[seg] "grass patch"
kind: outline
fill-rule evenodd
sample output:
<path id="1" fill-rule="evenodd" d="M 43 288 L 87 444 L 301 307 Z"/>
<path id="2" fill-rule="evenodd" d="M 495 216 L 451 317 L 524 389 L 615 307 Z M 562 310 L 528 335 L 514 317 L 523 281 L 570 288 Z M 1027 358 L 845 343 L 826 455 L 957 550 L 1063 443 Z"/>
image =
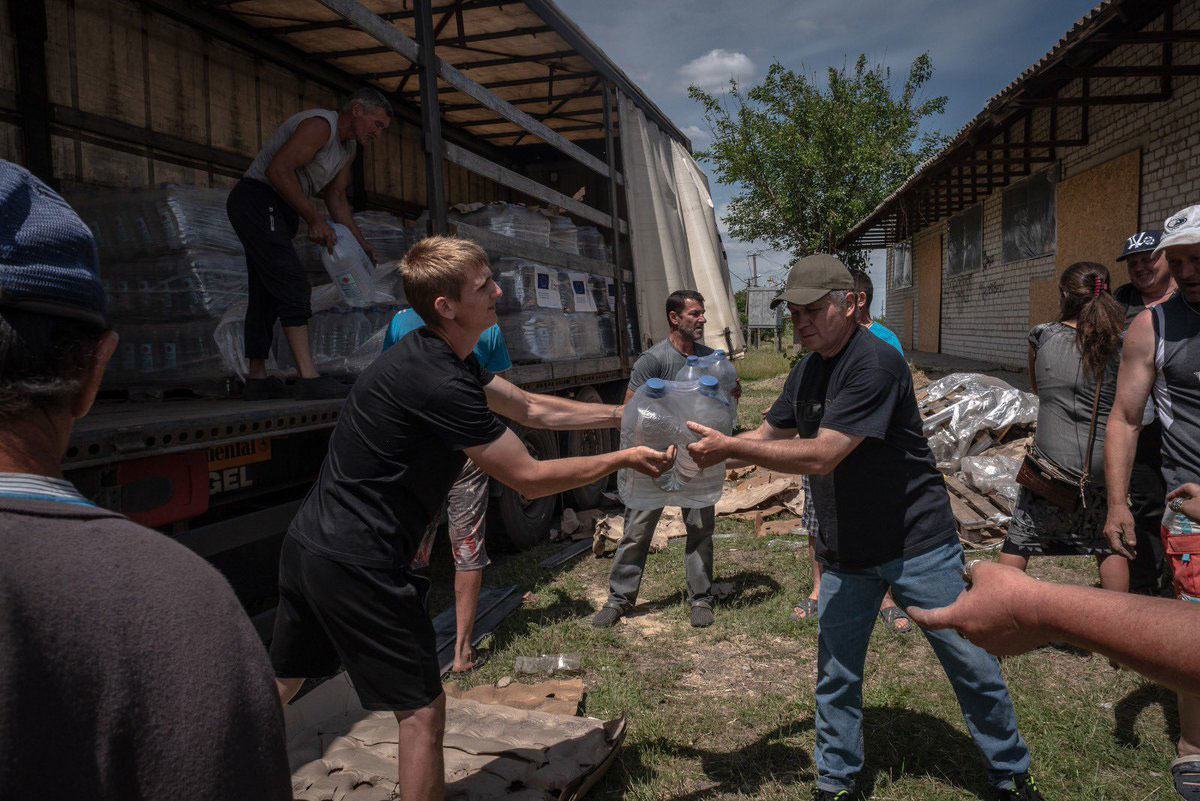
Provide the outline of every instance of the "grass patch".
<path id="1" fill-rule="evenodd" d="M 786 373 L 790 368 L 789 359 L 791 354 L 787 351 L 781 353 L 776 351 L 773 344 L 768 347 L 753 348 L 748 346 L 743 357 L 734 361 L 739 378 L 743 383 L 770 378 Z"/>

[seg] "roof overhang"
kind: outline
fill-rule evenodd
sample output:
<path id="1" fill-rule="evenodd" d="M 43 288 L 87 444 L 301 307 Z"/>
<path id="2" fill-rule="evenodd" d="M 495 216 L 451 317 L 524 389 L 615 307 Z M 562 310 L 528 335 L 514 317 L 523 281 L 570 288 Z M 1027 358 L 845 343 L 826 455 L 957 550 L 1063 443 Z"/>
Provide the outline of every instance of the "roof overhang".
<path id="1" fill-rule="evenodd" d="M 924 163 L 897 189 L 849 231 L 838 243 L 840 250 L 881 248 L 910 238 L 916 232 L 935 224 L 985 199 L 992 192 L 1059 161 L 1065 149 L 1085 146 L 1089 141 L 1089 111 L 1097 106 L 1140 105 L 1170 100 L 1175 76 L 1200 75 L 1200 64 L 1178 64 L 1174 58 L 1173 44 L 1200 41 L 1200 30 L 1175 30 L 1172 19 L 1176 0 L 1105 0 L 1078 21 L 1053 49 L 987 102 L 983 110 L 958 132 L 947 147 Z M 1131 66 L 1096 66 L 1119 48 L 1155 48 L 1158 63 Z M 1048 119 L 1045 135 L 1035 134 L 1034 113 L 1046 108 Z M 1069 126 L 1059 124 L 1059 109 L 1080 110 Z M 1080 90 L 1068 96 L 1062 93 L 1078 80 Z M 1161 17 L 1162 24 L 1149 31 L 1147 25 Z"/>

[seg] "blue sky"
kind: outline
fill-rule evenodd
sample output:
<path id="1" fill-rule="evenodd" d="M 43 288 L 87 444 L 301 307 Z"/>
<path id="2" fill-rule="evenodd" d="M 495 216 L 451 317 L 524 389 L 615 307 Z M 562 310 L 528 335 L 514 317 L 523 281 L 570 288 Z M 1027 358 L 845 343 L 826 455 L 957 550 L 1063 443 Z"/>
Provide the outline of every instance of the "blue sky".
<path id="1" fill-rule="evenodd" d="M 710 141 L 698 105 L 686 96 L 689 81 L 717 88 L 732 75 L 748 85 L 761 78 L 772 61 L 813 73 L 852 62 L 863 51 L 873 63 L 886 64 L 902 79 L 915 56 L 928 50 L 936 71 L 926 90 L 929 96 L 948 95 L 947 112 L 931 121 L 932 127 L 953 134 L 980 110 L 987 99 L 1048 51 L 1094 3 L 1081 0 L 819 0 L 746 0 L 734 4 L 707 0 L 558 0 L 559 5 L 642 89 L 692 140 L 695 149 L 701 149 Z M 747 253 L 764 249 L 761 244 L 732 241 L 724 234 L 736 288 L 749 273 Z M 781 275 L 790 255 L 766 250 L 759 260 L 759 275 Z M 718 215 L 736 189 L 711 182 Z M 883 281 L 881 260 L 875 259 L 876 307 L 882 303 Z"/>

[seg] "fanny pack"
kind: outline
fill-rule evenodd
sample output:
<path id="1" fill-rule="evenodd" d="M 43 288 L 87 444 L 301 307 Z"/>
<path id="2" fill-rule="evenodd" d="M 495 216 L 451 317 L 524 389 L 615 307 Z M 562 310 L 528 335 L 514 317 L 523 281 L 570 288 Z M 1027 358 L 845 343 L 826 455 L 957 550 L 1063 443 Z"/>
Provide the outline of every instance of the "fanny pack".
<path id="1" fill-rule="evenodd" d="M 1065 474 L 1060 467 L 1035 451 L 1032 445 L 1028 447 L 1021 466 L 1015 480 L 1038 497 L 1067 512 L 1074 512 L 1081 507 L 1086 509 L 1086 493 L 1091 480 L 1090 472 L 1095 442 L 1102 381 L 1102 377 L 1096 384 L 1083 474 L 1077 481 Z"/>

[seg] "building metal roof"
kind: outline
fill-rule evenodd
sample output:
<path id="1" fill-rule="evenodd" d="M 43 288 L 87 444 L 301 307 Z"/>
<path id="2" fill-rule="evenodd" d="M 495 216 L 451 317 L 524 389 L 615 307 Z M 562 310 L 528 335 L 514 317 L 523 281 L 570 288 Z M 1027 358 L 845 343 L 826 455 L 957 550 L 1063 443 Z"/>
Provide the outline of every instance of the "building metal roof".
<path id="1" fill-rule="evenodd" d="M 1200 40 L 1200 32 L 1175 30 L 1172 25 L 1172 10 L 1179 0 L 1104 0 L 1078 20 L 1051 50 L 988 100 L 980 112 L 963 126 L 940 153 L 919 165 L 915 172 L 838 242 L 839 249 L 879 248 L 901 241 L 977 202 L 1015 178 L 1031 174 L 1034 164 L 1054 163 L 1062 148 L 1087 144 L 1087 112 L 1091 106 L 1161 102 L 1171 97 L 1171 77 L 1200 74 L 1200 66 L 1175 64 L 1171 54 L 1174 42 Z M 1040 142 L 1032 138 L 1032 115 L 1037 108 L 1048 108 L 1054 120 L 1060 107 L 1079 107 L 1082 111 L 1081 129 L 1068 139 L 1051 124 L 1051 136 Z M 1162 63 L 1148 67 L 1095 67 L 1096 63 L 1121 46 L 1158 44 L 1162 51 Z M 1144 82 L 1156 78 L 1158 92 L 1130 91 L 1119 94 L 1089 94 L 1089 81 L 1093 78 L 1120 78 Z M 1076 79 L 1082 79 L 1083 91 L 1076 97 L 1062 97 L 1057 93 Z M 1142 30 L 1160 16 L 1164 23 L 1153 31 Z"/>

